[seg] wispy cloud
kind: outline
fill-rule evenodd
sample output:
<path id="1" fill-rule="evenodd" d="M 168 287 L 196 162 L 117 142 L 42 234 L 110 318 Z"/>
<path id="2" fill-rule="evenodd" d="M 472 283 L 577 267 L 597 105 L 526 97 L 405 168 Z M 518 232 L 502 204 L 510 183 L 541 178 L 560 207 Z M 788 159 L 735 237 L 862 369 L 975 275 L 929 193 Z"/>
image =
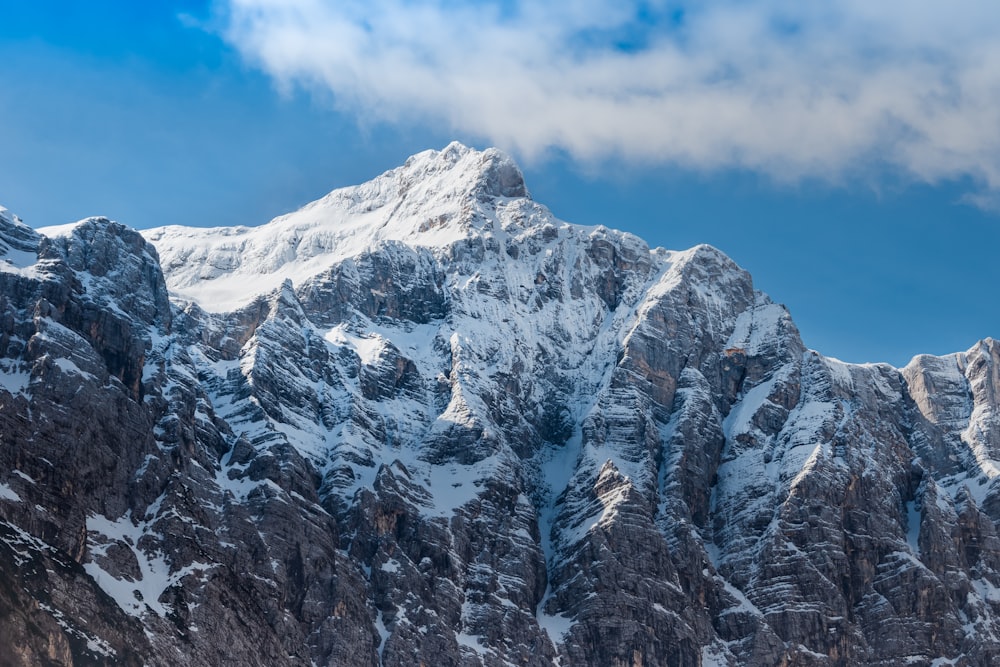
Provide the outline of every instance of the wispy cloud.
<path id="1" fill-rule="evenodd" d="M 805 178 L 837 179 L 873 169 L 886 169 L 919 182 L 969 177 L 987 192 L 1000 192 L 1000 16 L 994 0 L 956 0 L 950 3 L 903 0 L 812 2 L 797 0 L 713 0 L 685 3 L 650 0 L 580 0 L 570 3 L 439 0 L 226 0 L 224 35 L 242 54 L 286 87 L 301 86 L 331 94 L 335 105 L 362 118 L 393 122 L 445 122 L 454 130 L 476 135 L 531 158 L 555 147 L 585 161 L 612 156 L 706 170 L 735 167 L 757 170 L 784 181 Z"/>

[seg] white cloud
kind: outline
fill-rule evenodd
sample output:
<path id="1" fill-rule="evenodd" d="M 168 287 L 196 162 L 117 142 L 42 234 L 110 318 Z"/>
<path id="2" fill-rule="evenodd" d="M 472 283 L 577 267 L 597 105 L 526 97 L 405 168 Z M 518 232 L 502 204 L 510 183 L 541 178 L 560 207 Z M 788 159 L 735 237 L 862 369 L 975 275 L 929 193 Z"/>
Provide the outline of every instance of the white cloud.
<path id="1" fill-rule="evenodd" d="M 476 135 L 530 158 L 556 147 L 586 161 L 612 156 L 702 169 L 737 167 L 761 171 L 784 181 L 813 177 L 835 180 L 876 168 L 889 169 L 919 182 L 971 177 L 988 191 L 1000 191 L 1000 13 L 994 0 L 954 0 L 948 3 L 905 0 L 708 0 L 691 4 L 656 0 L 579 0 L 570 3 L 440 0 L 227 0 L 225 37 L 246 57 L 285 87 L 300 86 L 332 93 L 336 105 L 367 120 L 446 123 L 454 130 Z"/>

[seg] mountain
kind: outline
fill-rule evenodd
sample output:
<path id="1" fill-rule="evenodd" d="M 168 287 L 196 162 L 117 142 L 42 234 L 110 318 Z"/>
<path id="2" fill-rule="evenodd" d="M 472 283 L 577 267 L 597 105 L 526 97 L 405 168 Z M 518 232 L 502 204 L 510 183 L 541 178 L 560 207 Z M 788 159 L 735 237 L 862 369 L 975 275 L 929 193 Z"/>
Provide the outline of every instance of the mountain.
<path id="1" fill-rule="evenodd" d="M 1000 659 L 1000 343 L 987 338 L 962 354 L 917 357 L 906 367 L 845 364 L 806 348 L 787 310 L 754 288 L 751 277 L 717 249 L 655 250 L 627 232 L 564 223 L 531 199 L 518 166 L 502 152 L 454 145 L 420 154 L 363 186 L 346 188 L 260 227 L 133 230 L 100 217 L 37 232 L 0 210 L 0 574 L 0 664 L 251 665 L 684 665 L 993 665 Z"/>

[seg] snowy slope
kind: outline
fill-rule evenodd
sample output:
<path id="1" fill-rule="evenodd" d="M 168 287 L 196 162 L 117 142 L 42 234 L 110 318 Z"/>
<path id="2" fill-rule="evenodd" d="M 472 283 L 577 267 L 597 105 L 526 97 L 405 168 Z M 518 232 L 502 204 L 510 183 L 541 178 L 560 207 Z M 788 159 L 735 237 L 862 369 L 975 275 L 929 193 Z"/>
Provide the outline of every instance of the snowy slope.
<path id="1" fill-rule="evenodd" d="M 336 190 L 320 200 L 262 226 L 206 229 L 171 226 L 143 232 L 159 251 L 172 293 L 178 298 L 195 301 L 210 311 L 227 311 L 246 304 L 253 296 L 276 289 L 286 278 L 298 285 L 338 262 L 386 242 L 401 241 L 416 247 L 444 248 L 465 237 L 484 222 L 470 215 L 470 208 L 479 198 L 494 197 L 500 206 L 509 198 L 526 196 L 520 171 L 512 160 L 495 149 L 481 153 L 455 143 L 440 152 L 430 150 L 412 157 L 405 164 L 363 185 Z"/>
<path id="2" fill-rule="evenodd" d="M 37 248 L 40 240 L 36 232 L 26 225 L 15 215 L 5 208 L 0 207 L 0 271 L 12 273 L 24 273 L 31 276 L 30 267 L 37 262 Z"/>

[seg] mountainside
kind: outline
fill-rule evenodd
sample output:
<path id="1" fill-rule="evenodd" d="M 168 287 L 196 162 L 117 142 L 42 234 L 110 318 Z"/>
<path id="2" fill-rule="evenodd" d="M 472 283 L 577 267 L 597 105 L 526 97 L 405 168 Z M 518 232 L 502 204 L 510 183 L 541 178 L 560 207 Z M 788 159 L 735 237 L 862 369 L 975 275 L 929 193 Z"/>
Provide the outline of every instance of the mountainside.
<path id="1" fill-rule="evenodd" d="M 706 665 L 992 665 L 1000 661 L 1000 343 L 987 338 L 962 354 L 916 357 L 906 368 L 841 363 L 806 348 L 786 309 L 755 289 L 750 276 L 714 247 L 667 252 L 624 232 L 566 224 L 530 198 L 517 164 L 495 149 L 479 152 L 456 144 L 426 152 L 366 184 L 342 190 L 260 227 L 216 229 L 173 227 L 138 232 L 101 218 L 36 232 L 0 208 L 0 648 L 0 665 L 71 664 L 176 665 Z"/>

